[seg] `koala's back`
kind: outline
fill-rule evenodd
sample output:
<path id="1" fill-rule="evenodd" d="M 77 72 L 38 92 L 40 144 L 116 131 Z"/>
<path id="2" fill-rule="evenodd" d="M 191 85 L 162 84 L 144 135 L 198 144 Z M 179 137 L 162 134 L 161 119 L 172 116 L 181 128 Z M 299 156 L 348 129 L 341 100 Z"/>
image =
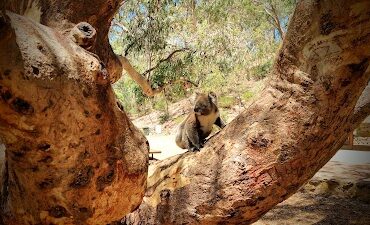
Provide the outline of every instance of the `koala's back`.
<path id="1" fill-rule="evenodd" d="M 187 121 L 190 116 L 190 113 L 183 122 L 179 125 L 176 136 L 176 143 L 179 147 L 184 149 L 188 148 L 189 143 L 188 142 L 185 130 L 185 126 Z"/>

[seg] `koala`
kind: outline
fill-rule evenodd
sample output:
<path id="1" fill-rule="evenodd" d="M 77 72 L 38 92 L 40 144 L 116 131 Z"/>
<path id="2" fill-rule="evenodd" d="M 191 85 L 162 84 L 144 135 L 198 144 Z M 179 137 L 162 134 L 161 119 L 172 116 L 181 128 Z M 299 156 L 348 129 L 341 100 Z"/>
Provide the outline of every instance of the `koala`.
<path id="1" fill-rule="evenodd" d="M 176 137 L 176 143 L 180 148 L 187 149 L 190 151 L 199 151 L 201 147 L 203 147 L 206 138 L 210 134 L 212 130 L 213 124 L 215 124 L 221 128 L 224 128 L 225 125 L 223 121 L 221 120 L 219 111 L 217 105 L 217 96 L 212 92 L 207 94 L 199 93 L 196 94 L 196 98 L 195 105 L 193 109 L 189 114 L 185 120 L 179 125 Z"/>

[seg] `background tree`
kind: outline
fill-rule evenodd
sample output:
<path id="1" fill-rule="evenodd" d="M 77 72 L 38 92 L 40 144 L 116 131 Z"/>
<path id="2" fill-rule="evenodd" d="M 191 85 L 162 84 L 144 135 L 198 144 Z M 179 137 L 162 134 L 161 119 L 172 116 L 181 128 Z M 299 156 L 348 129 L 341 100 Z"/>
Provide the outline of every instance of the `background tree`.
<path id="1" fill-rule="evenodd" d="M 130 64 L 125 70 L 130 74 L 140 79 L 141 86 L 132 98 L 120 98 L 125 108 L 131 105 L 135 105 L 145 113 L 153 107 L 155 108 L 163 102 L 163 95 L 148 99 L 145 95 L 152 96 L 166 88 L 170 102 L 176 101 L 186 96 L 187 89 L 183 89 L 184 83 L 192 84 L 190 90 L 197 89 L 203 91 L 218 90 L 221 85 L 229 89 L 233 90 L 233 94 L 242 96 L 251 93 L 244 90 L 243 81 L 251 79 L 260 79 L 266 76 L 272 65 L 272 59 L 276 51 L 281 38 L 276 35 L 278 28 L 286 32 L 286 25 L 295 5 L 294 1 L 223 1 L 219 0 L 205 1 L 127 1 L 121 8 L 115 17 L 110 35 L 110 40 L 116 53 L 126 56 L 124 65 Z M 277 27 L 270 23 L 271 19 L 265 10 L 270 5 L 274 7 L 275 19 L 281 20 L 281 27 Z M 123 88 L 127 82 L 128 88 L 132 88 L 131 83 L 124 77 L 115 88 L 117 95 L 123 97 L 125 92 Z M 227 95 L 231 93 L 220 93 L 218 95 Z M 244 73 L 248 76 L 240 76 Z M 142 95 L 140 89 L 144 90 Z"/>

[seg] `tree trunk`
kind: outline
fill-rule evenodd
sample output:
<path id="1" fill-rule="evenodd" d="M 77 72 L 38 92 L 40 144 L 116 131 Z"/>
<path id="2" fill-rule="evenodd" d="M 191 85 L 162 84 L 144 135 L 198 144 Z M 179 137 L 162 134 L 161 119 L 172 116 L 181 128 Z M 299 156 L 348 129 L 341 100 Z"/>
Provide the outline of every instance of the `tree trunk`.
<path id="1" fill-rule="evenodd" d="M 143 202 L 137 211 L 130 214 L 122 221 L 126 224 L 250 224 L 278 203 L 286 199 L 316 173 L 339 149 L 349 134 L 369 113 L 369 88 L 362 93 L 369 80 L 370 74 L 369 60 L 370 56 L 370 1 L 313 1 L 307 0 L 299 3 L 292 19 L 282 47 L 276 59 L 272 77 L 259 99 L 208 142 L 200 152 L 182 154 L 149 166 L 148 186 Z"/>
<path id="2" fill-rule="evenodd" d="M 3 0 L 0 6 L 8 10 L 32 19 L 37 22 L 50 27 L 64 34 L 68 33 L 71 28 L 76 24 L 80 22 L 86 22 L 90 24 L 98 30 L 96 40 L 93 44 L 93 47 L 90 51 L 98 55 L 109 72 L 109 79 L 113 82 L 119 79 L 121 75 L 122 69 L 121 65 L 118 59 L 114 54 L 108 41 L 108 33 L 111 21 L 114 15 L 118 9 L 122 0 L 101 0 L 83 1 L 65 0 L 61 1 L 57 0 Z"/>
<path id="3" fill-rule="evenodd" d="M 105 1 L 21 1 L 24 5 L 6 2 L 8 9 L 29 16 L 54 29 L 44 26 L 30 19 L 8 11 L 7 16 L 0 15 L 0 140 L 6 145 L 5 163 L 3 167 L 0 185 L 0 224 L 107 224 L 120 219 L 139 205 L 145 192 L 148 161 L 148 144 L 145 138 L 133 125 L 117 105 L 110 83 L 118 78 L 121 74 L 119 62 L 111 52 L 107 37 L 109 22 L 119 2 Z M 88 21 L 98 26 L 97 33 L 89 24 L 80 23 L 74 27 L 72 22 Z M 84 50 L 88 49 L 94 53 Z M 41 14 L 41 18 L 36 17 Z"/>
<path id="4" fill-rule="evenodd" d="M 271 19 L 270 22 L 278 31 L 281 39 L 283 40 L 285 36 L 285 34 L 282 28 L 280 20 L 278 14 L 274 5 L 272 2 L 269 2 L 265 8 L 265 11 L 270 19 Z M 274 33 L 275 35 L 275 32 Z"/>
<path id="5" fill-rule="evenodd" d="M 123 220 L 128 224 L 248 224 L 256 220 L 275 205 L 290 196 L 332 157 L 348 135 L 369 113 L 369 93 L 362 92 L 369 80 L 370 38 L 370 1 L 318 1 L 308 0 L 300 2 L 292 19 L 282 47 L 278 55 L 270 82 L 259 99 L 207 143 L 200 152 L 180 155 L 151 165 L 147 181 L 148 146 L 146 141 L 117 106 L 109 81 L 113 82 L 120 76 L 121 66 L 111 50 L 107 41 L 108 27 L 113 14 L 119 5 L 117 1 L 55 1 L 51 0 L 27 1 L 5 1 L 6 8 L 16 13 L 31 16 L 49 28 L 21 16 L 11 13 L 0 19 L 0 136 L 6 147 L 6 159 L 1 180 L 0 216 L 3 224 L 106 224 L 118 219 L 138 206 L 143 196 L 146 182 L 148 186 L 142 203 L 138 209 Z M 74 25 L 85 20 L 96 28 L 96 41 L 90 41 L 95 30 L 87 25 Z M 75 37 L 79 30 L 89 39 Z"/>

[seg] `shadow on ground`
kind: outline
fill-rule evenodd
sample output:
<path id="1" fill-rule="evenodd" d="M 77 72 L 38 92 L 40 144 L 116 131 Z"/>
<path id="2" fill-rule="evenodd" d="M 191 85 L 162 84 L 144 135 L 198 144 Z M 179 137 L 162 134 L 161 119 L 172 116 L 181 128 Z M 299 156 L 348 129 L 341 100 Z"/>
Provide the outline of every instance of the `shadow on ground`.
<path id="1" fill-rule="evenodd" d="M 345 225 L 352 224 L 365 225 L 370 224 L 370 204 L 355 199 L 341 198 L 331 196 L 327 197 L 323 196 L 319 196 L 301 192 L 294 195 L 284 202 L 278 205 L 261 218 L 255 225 L 265 225 L 269 224 L 271 225 L 280 224 L 297 225 L 304 224 L 327 225 Z"/>
<path id="2" fill-rule="evenodd" d="M 258 221 L 253 225 L 346 225 L 350 224 L 357 225 L 370 225 L 370 164 L 360 165 L 353 165 L 340 162 L 331 161 L 320 170 L 306 185 L 301 188 L 299 192 L 293 195 L 285 201 L 279 204 L 267 213 Z"/>

